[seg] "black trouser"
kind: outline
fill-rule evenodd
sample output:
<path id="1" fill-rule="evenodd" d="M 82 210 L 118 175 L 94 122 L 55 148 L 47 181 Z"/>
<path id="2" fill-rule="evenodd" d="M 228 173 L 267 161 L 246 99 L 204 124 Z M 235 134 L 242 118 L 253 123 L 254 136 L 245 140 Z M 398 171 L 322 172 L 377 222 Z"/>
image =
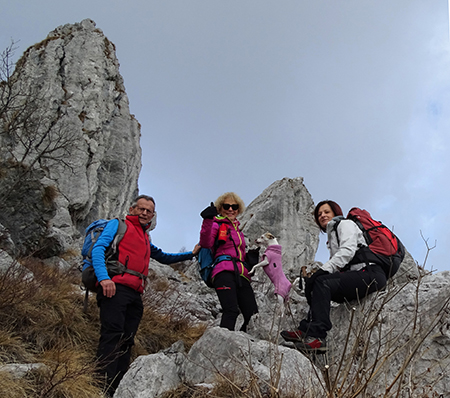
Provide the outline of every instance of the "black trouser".
<path id="1" fill-rule="evenodd" d="M 307 335 L 320 338 L 325 338 L 332 325 L 330 319 L 330 313 L 331 301 L 339 303 L 365 297 L 369 294 L 382 289 L 386 284 L 386 275 L 380 266 L 376 265 L 371 265 L 361 270 L 343 272 L 321 275 L 315 280 L 312 292 L 310 312 L 309 319 L 301 320 L 299 329 Z"/>
<path id="2" fill-rule="evenodd" d="M 246 332 L 247 326 L 252 315 L 256 314 L 258 311 L 257 305 L 253 290 L 248 280 L 229 271 L 223 271 L 214 276 L 213 284 L 219 299 L 223 312 L 220 325 L 222 327 L 234 331 L 237 318 L 240 312 L 243 314 L 244 322 L 240 330 Z"/>
<path id="3" fill-rule="evenodd" d="M 102 376 L 106 376 L 106 380 L 108 384 L 110 393 L 114 392 L 123 376 L 128 369 L 131 355 L 131 348 L 134 344 L 134 337 L 137 331 L 143 312 L 143 306 L 141 294 L 134 290 L 126 286 L 120 284 L 116 284 L 116 294 L 110 298 L 105 297 L 101 290 L 97 295 L 97 301 L 100 311 L 101 329 L 97 355 L 101 367 L 100 372 Z"/>

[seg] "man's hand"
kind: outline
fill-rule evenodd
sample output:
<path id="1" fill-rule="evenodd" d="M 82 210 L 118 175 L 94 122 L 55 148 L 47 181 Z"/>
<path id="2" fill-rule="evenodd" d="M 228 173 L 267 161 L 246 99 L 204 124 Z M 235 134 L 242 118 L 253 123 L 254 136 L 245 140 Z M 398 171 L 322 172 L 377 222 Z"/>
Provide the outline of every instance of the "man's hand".
<path id="1" fill-rule="evenodd" d="M 197 243 L 192 251 L 193 255 L 196 256 L 199 252 L 201 248 L 202 247 L 198 244 Z"/>
<path id="2" fill-rule="evenodd" d="M 110 298 L 114 296 L 116 292 L 116 288 L 115 284 L 112 280 L 108 279 L 105 279 L 99 282 L 102 288 L 104 296 L 105 296 L 108 298 Z"/>

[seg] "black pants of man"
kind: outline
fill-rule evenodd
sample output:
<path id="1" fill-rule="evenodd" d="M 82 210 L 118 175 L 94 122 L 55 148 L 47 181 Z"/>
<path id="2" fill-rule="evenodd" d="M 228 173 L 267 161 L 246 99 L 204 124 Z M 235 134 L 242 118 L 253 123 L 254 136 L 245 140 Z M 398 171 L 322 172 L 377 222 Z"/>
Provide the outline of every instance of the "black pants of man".
<path id="1" fill-rule="evenodd" d="M 213 284 L 219 299 L 223 312 L 220 325 L 222 327 L 234 331 L 237 318 L 240 312 L 243 314 L 244 322 L 240 330 L 246 332 L 247 326 L 252 315 L 256 314 L 258 311 L 257 305 L 253 290 L 248 280 L 229 271 L 223 271 L 214 276 Z"/>
<path id="2" fill-rule="evenodd" d="M 325 338 L 332 326 L 330 316 L 331 301 L 341 303 L 363 298 L 370 294 L 383 288 L 386 284 L 386 275 L 380 266 L 376 265 L 370 265 L 359 271 L 351 271 L 322 275 L 315 280 L 312 292 L 310 312 L 309 319 L 301 320 L 299 328 L 305 335 L 320 338 Z"/>
<path id="3" fill-rule="evenodd" d="M 110 298 L 105 297 L 101 291 L 97 295 L 97 302 L 100 309 L 101 330 L 97 354 L 99 362 L 101 376 L 105 378 L 108 386 L 108 393 L 112 396 L 124 374 L 128 370 L 131 354 L 131 349 L 134 344 L 134 337 L 136 333 L 143 314 L 143 306 L 141 294 L 134 290 L 126 286 L 120 284 L 116 284 L 116 294 Z"/>

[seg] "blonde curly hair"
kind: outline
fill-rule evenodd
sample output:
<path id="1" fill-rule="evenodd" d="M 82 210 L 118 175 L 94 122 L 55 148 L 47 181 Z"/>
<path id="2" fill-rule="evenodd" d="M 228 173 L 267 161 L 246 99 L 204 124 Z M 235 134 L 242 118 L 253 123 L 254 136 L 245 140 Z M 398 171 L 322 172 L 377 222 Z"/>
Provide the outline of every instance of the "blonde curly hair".
<path id="1" fill-rule="evenodd" d="M 225 203 L 226 199 L 230 198 L 234 200 L 239 206 L 238 213 L 238 215 L 243 213 L 245 209 L 245 205 L 243 201 L 236 193 L 232 192 L 226 192 L 217 198 L 214 204 L 218 212 L 221 213 L 222 209 L 222 205 Z"/>

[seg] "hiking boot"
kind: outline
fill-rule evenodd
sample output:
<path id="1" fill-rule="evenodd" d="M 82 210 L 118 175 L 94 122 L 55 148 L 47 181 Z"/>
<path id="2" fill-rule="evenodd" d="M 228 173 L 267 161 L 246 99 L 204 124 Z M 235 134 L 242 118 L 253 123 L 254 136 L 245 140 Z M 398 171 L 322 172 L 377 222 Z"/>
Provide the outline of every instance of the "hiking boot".
<path id="1" fill-rule="evenodd" d="M 295 345 L 297 349 L 303 352 L 310 353 L 323 354 L 328 350 L 325 339 L 317 338 L 308 336 L 303 339 L 303 340 L 295 342 Z"/>
<path id="2" fill-rule="evenodd" d="M 283 338 L 285 341 L 298 342 L 302 341 L 304 337 L 303 336 L 303 332 L 299 330 L 289 331 L 283 330 L 280 334 Z"/>

